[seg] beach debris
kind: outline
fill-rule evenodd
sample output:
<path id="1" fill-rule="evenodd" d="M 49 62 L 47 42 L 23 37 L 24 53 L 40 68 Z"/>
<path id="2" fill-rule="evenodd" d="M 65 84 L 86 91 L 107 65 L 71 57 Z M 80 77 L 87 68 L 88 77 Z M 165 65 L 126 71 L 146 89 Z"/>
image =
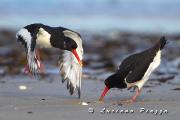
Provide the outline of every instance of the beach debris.
<path id="1" fill-rule="evenodd" d="M 151 93 L 153 91 L 151 90 L 147 90 L 147 93 Z"/>
<path id="2" fill-rule="evenodd" d="M 19 88 L 19 90 L 27 90 L 27 86 L 25 85 L 20 85 Z"/>
<path id="3" fill-rule="evenodd" d="M 29 114 L 30 114 L 34 113 L 31 111 L 26 112 Z"/>
<path id="4" fill-rule="evenodd" d="M 174 74 L 173 76 L 163 77 L 159 79 L 157 79 L 159 82 L 164 83 L 168 81 L 169 80 L 171 80 L 175 78 Z"/>
<path id="5" fill-rule="evenodd" d="M 87 104 L 89 103 L 85 102 L 81 101 L 83 102 L 79 102 L 79 104 L 84 106 L 89 105 Z"/>
<path id="6" fill-rule="evenodd" d="M 47 100 L 43 98 L 40 100 L 44 101 Z"/>
<path id="7" fill-rule="evenodd" d="M 19 110 L 19 108 L 18 107 L 14 107 L 14 110 Z"/>
<path id="8" fill-rule="evenodd" d="M 175 89 L 171 89 L 174 90 L 180 90 L 180 88 L 173 88 Z"/>
<path id="9" fill-rule="evenodd" d="M 150 79 L 150 81 L 157 81 L 161 83 L 164 83 L 168 81 L 169 80 L 173 80 L 175 77 L 175 75 L 171 75 L 169 76 L 162 76 L 164 77 Z"/>

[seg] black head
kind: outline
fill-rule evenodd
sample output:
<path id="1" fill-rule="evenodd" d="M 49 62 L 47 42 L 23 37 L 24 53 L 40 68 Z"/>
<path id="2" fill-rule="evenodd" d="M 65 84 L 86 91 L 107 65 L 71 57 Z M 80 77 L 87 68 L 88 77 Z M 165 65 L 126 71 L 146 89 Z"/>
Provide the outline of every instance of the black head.
<path id="1" fill-rule="evenodd" d="M 72 39 L 67 37 L 64 39 L 64 50 L 72 51 L 73 50 L 77 48 L 78 47 L 77 43 Z"/>
<path id="2" fill-rule="evenodd" d="M 114 74 L 110 76 L 104 81 L 105 87 L 99 99 L 99 101 L 102 101 L 104 97 L 109 90 L 109 89 L 114 88 L 126 88 L 127 86 L 124 82 L 123 78 L 122 80 L 121 78 L 118 74 Z"/>
<path id="3" fill-rule="evenodd" d="M 117 87 L 118 83 L 118 80 L 116 76 L 118 75 L 116 74 L 114 74 L 110 76 L 103 82 L 105 83 L 105 87 L 99 99 L 99 101 L 102 101 L 105 96 L 109 90 L 109 89 Z"/>
<path id="4" fill-rule="evenodd" d="M 112 88 L 119 88 L 120 86 L 120 81 L 119 83 L 120 79 L 117 74 L 114 74 L 110 76 L 104 81 L 104 83 L 109 89 Z"/>
<path id="5" fill-rule="evenodd" d="M 76 48 L 79 46 L 77 44 L 73 39 L 66 37 L 66 39 L 64 39 L 64 50 L 67 50 L 72 52 L 81 66 L 83 65 L 81 60 L 76 50 Z"/>

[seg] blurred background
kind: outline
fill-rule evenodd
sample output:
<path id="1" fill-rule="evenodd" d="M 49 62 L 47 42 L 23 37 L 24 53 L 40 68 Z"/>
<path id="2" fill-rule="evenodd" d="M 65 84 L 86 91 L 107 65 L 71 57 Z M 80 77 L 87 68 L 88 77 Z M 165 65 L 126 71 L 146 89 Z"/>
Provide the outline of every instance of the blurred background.
<path id="1" fill-rule="evenodd" d="M 179 15 L 180 7 L 180 0 L 45 0 L 47 1 L 41 0 L 0 0 L 0 18 L 1 16 L 0 26 L 7 28 L 12 28 L 16 29 L 28 24 L 36 22 L 40 22 L 46 24 L 54 26 L 66 26 L 75 29 L 82 30 L 82 29 L 95 32 L 105 30 L 112 30 L 114 29 L 131 31 L 140 32 L 177 33 L 180 31 L 180 13 Z"/>
<path id="2" fill-rule="evenodd" d="M 167 37 L 169 43 L 163 51 L 163 61 L 161 66 L 155 74 L 164 74 L 168 73 L 177 75 L 180 68 L 180 0 L 0 0 L 0 73 L 1 77 L 11 74 L 18 75 L 23 73 L 23 66 L 26 62 L 26 57 L 25 52 L 22 46 L 16 42 L 15 37 L 17 30 L 31 23 L 41 23 L 52 26 L 62 26 L 77 31 L 82 35 L 85 54 L 84 55 L 84 61 L 85 65 L 84 70 L 85 77 L 94 77 L 90 79 L 103 79 L 117 69 L 117 67 L 124 58 L 132 53 L 141 51 L 152 46 L 156 42 L 157 42 L 162 35 Z M 42 52 L 41 56 L 46 67 L 46 71 L 45 74 L 58 74 L 59 71 L 58 66 L 58 61 L 61 51 L 45 49 Z"/>

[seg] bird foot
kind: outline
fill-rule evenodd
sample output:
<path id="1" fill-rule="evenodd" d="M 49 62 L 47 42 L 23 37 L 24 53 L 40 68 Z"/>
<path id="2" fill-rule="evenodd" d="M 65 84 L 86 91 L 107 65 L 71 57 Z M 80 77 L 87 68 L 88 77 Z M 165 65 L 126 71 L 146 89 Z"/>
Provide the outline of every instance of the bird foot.
<path id="1" fill-rule="evenodd" d="M 126 99 L 128 100 L 123 100 L 121 103 L 123 104 L 130 105 L 134 103 L 134 102 L 136 102 L 131 99 Z"/>
<path id="2" fill-rule="evenodd" d="M 130 101 L 132 104 L 136 102 L 136 99 L 130 99 Z"/>
<path id="3" fill-rule="evenodd" d="M 100 101 L 96 101 L 96 103 L 100 104 L 104 104 L 104 101 L 102 100 Z"/>
<path id="4" fill-rule="evenodd" d="M 44 65 L 45 64 L 42 64 L 38 59 L 37 62 L 36 62 L 38 66 L 38 70 L 41 74 L 44 73 L 45 70 Z M 28 76 L 32 76 L 32 74 L 29 68 L 28 64 L 27 63 L 24 69 L 24 73 L 30 75 Z"/>
<path id="5" fill-rule="evenodd" d="M 31 75 L 31 74 L 28 64 L 26 64 L 26 66 L 24 68 L 24 73 L 27 74 Z"/>

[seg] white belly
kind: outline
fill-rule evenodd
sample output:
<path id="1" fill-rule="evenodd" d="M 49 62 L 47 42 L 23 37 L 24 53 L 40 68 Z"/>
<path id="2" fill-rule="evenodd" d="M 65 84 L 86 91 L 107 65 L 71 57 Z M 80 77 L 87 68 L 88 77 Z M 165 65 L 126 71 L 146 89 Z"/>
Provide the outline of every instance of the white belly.
<path id="1" fill-rule="evenodd" d="M 43 48 L 51 48 L 52 46 L 50 42 L 50 39 L 51 35 L 46 31 L 42 28 L 40 28 L 38 34 L 37 33 L 37 38 L 36 43 L 38 47 Z"/>

